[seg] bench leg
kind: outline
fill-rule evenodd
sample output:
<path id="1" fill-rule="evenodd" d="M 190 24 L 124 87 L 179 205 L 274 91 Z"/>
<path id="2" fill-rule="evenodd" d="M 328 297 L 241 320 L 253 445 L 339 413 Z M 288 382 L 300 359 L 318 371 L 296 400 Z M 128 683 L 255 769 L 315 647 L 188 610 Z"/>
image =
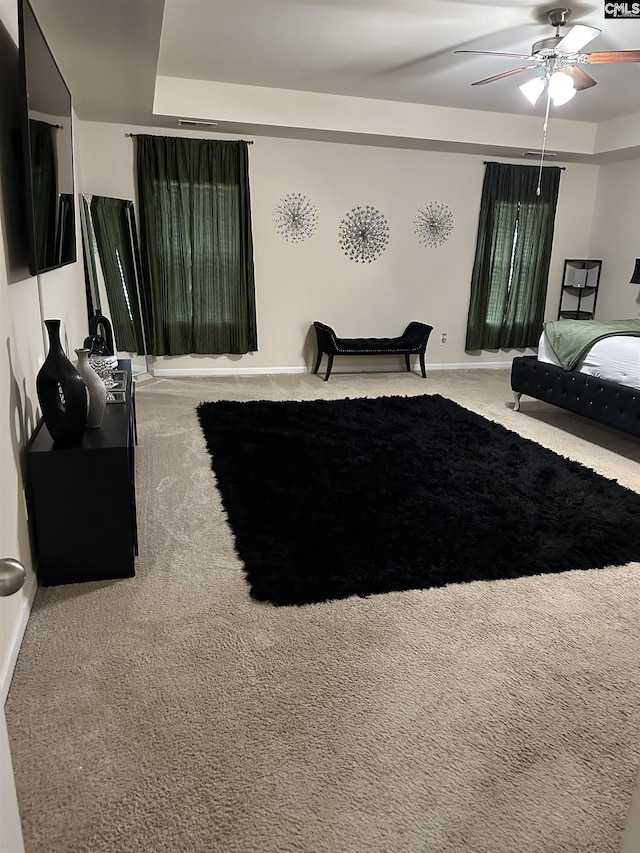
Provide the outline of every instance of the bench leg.
<path id="1" fill-rule="evenodd" d="M 425 353 L 420 353 L 419 358 L 422 375 L 422 377 L 426 379 Z"/>
<path id="2" fill-rule="evenodd" d="M 322 357 L 322 353 L 323 354 L 321 350 L 319 350 L 317 356 L 317 357 L 313 371 L 314 374 L 318 374 L 317 373 L 319 369 Z"/>
<path id="3" fill-rule="evenodd" d="M 331 373 L 333 362 L 333 355 L 328 355 L 328 361 L 326 373 L 324 378 L 324 382 L 328 380 Z"/>
<path id="4" fill-rule="evenodd" d="M 405 358 L 406 370 L 409 371 L 411 370 L 410 364 L 409 353 L 405 353 Z"/>

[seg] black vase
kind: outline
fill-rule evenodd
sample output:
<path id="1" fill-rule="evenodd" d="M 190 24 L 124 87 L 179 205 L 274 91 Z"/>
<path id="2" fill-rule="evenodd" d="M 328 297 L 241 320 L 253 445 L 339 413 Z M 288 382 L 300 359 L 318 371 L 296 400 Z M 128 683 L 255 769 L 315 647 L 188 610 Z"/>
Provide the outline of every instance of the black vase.
<path id="1" fill-rule="evenodd" d="M 111 322 L 98 309 L 89 321 L 89 336 L 85 341 L 84 346 L 91 350 L 90 355 L 109 355 L 113 356 L 115 352 L 114 347 L 113 332 Z M 96 346 L 100 346 L 100 351 L 93 351 Z M 88 345 L 87 341 L 93 342 Z"/>
<path id="2" fill-rule="evenodd" d="M 67 357 L 60 342 L 60 320 L 44 320 L 49 336 L 49 352 L 37 376 L 36 383 L 37 394 L 44 422 L 55 444 L 68 446 L 80 443 L 86 426 L 88 406 L 86 386 L 79 373 Z"/>

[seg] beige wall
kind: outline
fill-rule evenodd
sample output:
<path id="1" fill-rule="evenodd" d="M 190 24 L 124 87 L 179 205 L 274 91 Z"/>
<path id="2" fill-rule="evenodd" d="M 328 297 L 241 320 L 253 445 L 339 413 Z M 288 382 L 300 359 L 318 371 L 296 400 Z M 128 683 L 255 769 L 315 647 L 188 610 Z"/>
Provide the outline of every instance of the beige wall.
<path id="1" fill-rule="evenodd" d="M 22 206 L 22 181 L 13 153 L 12 132 L 20 127 L 16 5 L 2 0 L 0 4 L 0 190 L 2 201 L 0 208 L 0 342 L 2 349 L 0 361 L 0 557 L 18 558 L 27 568 L 28 578 L 23 590 L 9 597 L 0 598 L 0 694 L 3 700 L 9 685 L 13 660 L 35 585 L 32 563 L 24 493 L 24 448 L 39 416 L 35 379 L 46 354 L 43 319 L 58 318 L 62 321 L 63 343 L 74 358 L 73 348 L 81 345 L 87 328 L 82 262 L 33 278 L 28 272 Z"/>
<path id="2" fill-rule="evenodd" d="M 31 570 L 21 471 L 21 455 L 30 397 L 35 393 L 32 378 L 26 377 L 25 366 L 33 359 L 34 335 L 29 330 L 25 338 L 23 321 L 34 309 L 39 317 L 37 293 L 25 267 L 27 255 L 20 243 L 20 232 L 11 216 L 19 201 L 21 189 L 15 169 L 11 169 L 11 135 L 18 106 L 17 95 L 18 65 L 16 12 L 4 1 L 0 7 L 0 188 L 3 203 L 0 207 L 0 222 L 3 238 L 0 247 L 0 405 L 1 418 L 0 439 L 0 557 L 17 557 Z M 15 627 L 25 609 L 25 592 L 0 599 L 0 674 L 3 701 L 8 685 L 10 663 L 7 654 Z M 22 347 L 15 346 L 18 334 L 22 339 Z M 41 332 L 35 328 L 41 350 Z"/>
<path id="3" fill-rule="evenodd" d="M 228 127 L 253 127 L 256 134 L 263 127 L 289 129 L 296 138 L 325 138 L 336 131 L 357 136 L 359 141 L 366 136 L 373 143 L 389 147 L 396 140 L 416 140 L 417 147 L 424 148 L 424 141 L 445 142 L 448 150 L 458 150 L 472 142 L 483 151 L 527 150 L 532 144 L 532 139 L 539 140 L 542 132 L 541 116 L 534 111 L 527 115 L 513 115 L 422 104 L 248 85 L 170 77 L 158 75 L 155 82 L 154 114 L 179 118 L 186 116 L 205 121 L 214 119 Z M 600 129 L 597 124 L 567 120 L 555 111 L 548 130 L 549 150 L 589 154 L 594 153 L 596 136 Z M 600 134 L 599 150 L 618 149 L 627 145 L 638 146 L 639 139 L 631 131 L 631 122 L 615 122 Z"/>
<path id="4" fill-rule="evenodd" d="M 431 365 L 461 365 L 509 363 L 513 352 L 464 353 L 469 290 L 485 158 L 480 156 L 255 136 L 250 156 L 259 351 L 242 357 L 183 356 L 155 360 L 153 369 L 186 371 L 303 369 L 311 363 L 314 347 L 308 333 L 313 320 L 324 321 L 346 336 L 399 334 L 409 320 L 418 319 L 435 326 L 426 358 Z M 556 319 L 564 257 L 586 256 L 599 167 L 570 163 L 562 174 L 549 286 L 547 318 Z M 134 140 L 126 135 L 129 131 L 194 136 L 194 132 L 153 130 L 95 123 L 81 123 L 82 167 L 87 192 L 135 199 L 134 168 Z M 389 221 L 390 239 L 386 251 L 374 263 L 358 264 L 346 258 L 338 244 L 339 222 L 353 207 L 369 204 L 379 209 Z M 306 195 L 317 207 L 320 222 L 314 238 L 299 244 L 290 244 L 276 233 L 272 220 L 274 206 L 283 195 L 296 192 Z M 413 224 L 418 208 L 431 200 L 447 204 L 455 218 L 452 237 L 440 248 L 425 248 L 418 242 Z M 356 359 L 336 364 L 335 369 L 356 370 Z M 380 360 L 362 360 L 358 367 L 380 369 Z M 447 345 L 437 343 L 441 332 L 447 332 Z"/>
<path id="5" fill-rule="evenodd" d="M 640 287 L 629 284 L 635 261 L 640 255 L 640 159 L 605 165 L 600 168 L 590 242 L 591 257 L 602 259 L 601 285 L 595 314 L 599 320 L 634 318 L 640 317 Z"/>

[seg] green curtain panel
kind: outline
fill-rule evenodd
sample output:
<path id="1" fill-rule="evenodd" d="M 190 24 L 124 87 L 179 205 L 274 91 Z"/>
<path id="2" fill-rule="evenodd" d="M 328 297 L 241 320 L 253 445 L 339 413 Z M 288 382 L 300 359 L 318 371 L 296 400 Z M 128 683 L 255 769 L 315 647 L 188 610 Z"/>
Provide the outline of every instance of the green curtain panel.
<path id="1" fill-rule="evenodd" d="M 41 121 L 29 120 L 29 138 L 31 165 L 35 247 L 38 269 L 43 270 L 56 265 L 58 256 L 57 233 L 58 204 L 57 185 L 57 160 L 53 126 Z"/>
<path id="2" fill-rule="evenodd" d="M 157 355 L 244 353 L 257 350 L 254 271 L 247 142 L 208 140 L 141 135 L 136 138 L 140 236 L 150 354 Z"/>
<path id="3" fill-rule="evenodd" d="M 557 167 L 544 167 L 541 176 L 539 167 L 491 163 L 486 164 L 477 237 L 476 251 L 472 277 L 466 343 L 466 350 L 528 347 L 537 345 L 542 329 L 561 169 Z M 540 195 L 536 194 L 540 175 Z"/>
<path id="4" fill-rule="evenodd" d="M 93 196 L 90 204 L 91 218 L 107 296 L 110 317 L 118 350 L 139 354 L 144 352 L 143 338 L 140 321 L 141 313 L 138 298 L 137 273 L 127 219 L 131 202 L 124 200 L 105 197 Z"/>

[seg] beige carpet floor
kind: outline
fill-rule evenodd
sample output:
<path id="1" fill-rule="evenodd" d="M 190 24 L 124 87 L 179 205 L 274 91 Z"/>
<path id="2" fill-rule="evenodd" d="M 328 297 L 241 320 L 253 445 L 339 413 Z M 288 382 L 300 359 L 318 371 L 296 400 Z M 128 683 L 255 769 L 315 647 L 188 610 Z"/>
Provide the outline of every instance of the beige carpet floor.
<path id="1" fill-rule="evenodd" d="M 619 850 L 640 757 L 640 565 L 381 595 L 297 608 L 278 608 L 251 600 L 223 513 L 194 408 L 200 401 L 219 399 L 303 399 L 439 393 L 640 491 L 639 442 L 525 397 L 521 413 L 514 413 L 507 371 L 472 370 L 431 373 L 427 381 L 411 374 L 335 374 L 327 384 L 314 375 L 152 380 L 138 387 L 139 444 L 137 457 L 140 554 L 134 579 L 42 589 L 38 592 L 10 691 L 6 712 L 27 853 L 467 853 L 607 853 Z"/>

